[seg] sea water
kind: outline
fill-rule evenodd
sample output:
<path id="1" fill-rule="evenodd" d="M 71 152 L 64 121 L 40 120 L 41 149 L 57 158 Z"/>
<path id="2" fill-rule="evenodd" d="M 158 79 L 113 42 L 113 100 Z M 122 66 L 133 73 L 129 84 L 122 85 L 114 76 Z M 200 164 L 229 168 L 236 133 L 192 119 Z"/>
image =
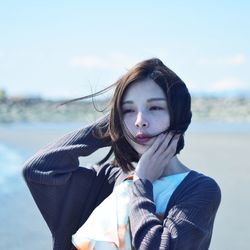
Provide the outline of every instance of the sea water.
<path id="1" fill-rule="evenodd" d="M 33 152 L 30 152 L 21 148 L 14 147 L 13 145 L 7 144 L 3 142 L 0 142 L 0 193 L 6 192 L 10 192 L 20 181 L 21 171 L 21 167 L 24 162 Z M 187 132 L 188 133 L 204 132 L 207 133 L 211 132 L 214 133 L 235 133 L 233 132 L 242 133 L 250 133 L 250 123 L 233 123 L 211 122 L 192 122 Z M 59 130 L 67 132 L 78 128 L 84 126 L 78 123 L 19 123 L 17 124 L 12 124 L 8 126 L 9 130 L 19 130 L 40 131 L 46 130 L 57 131 Z"/>
<path id="2" fill-rule="evenodd" d="M 0 142 L 0 240 L 0 249 L 25 250 L 38 249 L 36 250 L 52 249 L 52 242 L 50 233 L 48 228 L 35 204 L 35 203 L 22 176 L 22 167 L 26 159 L 30 156 L 31 152 L 6 144 Z"/>
<path id="3" fill-rule="evenodd" d="M 19 187 L 24 184 L 22 176 L 22 166 L 25 160 L 31 156 L 35 152 L 31 152 L 22 148 L 18 148 L 4 142 L 0 142 L 0 195 L 5 193 L 10 193 Z M 186 133 L 228 133 L 250 133 L 250 123 L 233 123 L 211 122 L 192 122 L 189 127 L 188 131 Z M 6 131 L 6 127 L 10 131 L 15 131 L 13 130 L 31 132 L 38 131 L 42 133 L 44 131 L 50 131 L 53 133 L 56 131 L 62 134 L 84 126 L 78 123 L 15 123 L 13 124 L 5 125 L 1 125 Z"/>
<path id="4" fill-rule="evenodd" d="M 22 176 L 22 167 L 26 159 L 30 157 L 34 152 L 28 151 L 23 148 L 19 148 L 2 141 L 0 144 L 0 240 L 0 249 L 26 250 L 33 249 L 40 250 L 51 249 L 51 237 L 48 228 L 43 219 L 26 185 Z M 229 123 L 209 122 L 199 123 L 193 122 L 189 128 L 188 133 L 221 133 L 221 132 L 230 134 L 231 133 L 250 133 L 250 123 Z M 80 124 L 40 124 L 12 124 L 4 127 L 9 130 L 28 131 L 32 132 L 37 131 L 41 132 L 50 130 L 51 132 L 58 131 L 63 133 L 83 126 Z"/>
<path id="5" fill-rule="evenodd" d="M 22 181 L 21 176 L 21 167 L 20 167 L 23 163 L 28 154 L 28 152 L 24 150 L 16 148 L 13 146 L 6 144 L 0 143 L 0 194 L 6 194 L 11 192 L 19 187 Z"/>

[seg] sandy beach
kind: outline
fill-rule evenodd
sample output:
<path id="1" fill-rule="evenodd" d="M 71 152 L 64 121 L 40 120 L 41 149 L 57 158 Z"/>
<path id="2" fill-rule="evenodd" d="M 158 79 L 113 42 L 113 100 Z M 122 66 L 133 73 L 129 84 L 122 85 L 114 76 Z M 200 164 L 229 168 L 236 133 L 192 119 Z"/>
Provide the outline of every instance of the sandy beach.
<path id="1" fill-rule="evenodd" d="M 249 168 L 250 166 L 248 158 L 249 150 L 250 132 L 216 132 L 216 130 L 211 132 L 201 131 L 186 132 L 186 144 L 184 150 L 180 153 L 180 158 L 186 165 L 195 170 L 201 172 L 214 178 L 221 187 L 222 195 L 222 201 L 215 221 L 214 230 L 210 250 L 225 250 L 234 249 L 245 250 L 249 249 L 250 219 L 248 215 L 250 208 L 249 191 L 248 191 L 250 180 Z M 32 198 L 21 176 L 21 164 L 20 167 L 20 174 L 11 180 L 17 184 L 16 188 L 9 187 L 11 192 L 0 192 L 0 201 L 2 205 L 0 209 L 0 249 L 25 250 L 37 250 L 52 249 L 52 241 L 49 231 Z M 0 126 L 0 142 L 26 151 L 28 157 L 43 146 L 67 132 L 73 129 L 65 128 L 58 129 L 54 128 L 27 128 L 23 127 L 17 128 L 13 126 Z M 105 154 L 104 150 L 97 152 L 89 157 L 81 159 L 81 165 L 90 164 L 99 160 Z"/>

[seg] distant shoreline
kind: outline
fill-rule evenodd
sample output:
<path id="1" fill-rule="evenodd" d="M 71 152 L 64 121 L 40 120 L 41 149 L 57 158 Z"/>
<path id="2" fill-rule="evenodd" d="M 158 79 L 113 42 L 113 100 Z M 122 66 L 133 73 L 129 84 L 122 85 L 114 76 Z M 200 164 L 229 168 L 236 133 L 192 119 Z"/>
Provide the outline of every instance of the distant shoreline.
<path id="1" fill-rule="evenodd" d="M 95 111 L 95 108 L 100 111 L 108 107 L 108 101 L 103 100 L 101 101 L 94 101 L 95 107 L 91 101 L 80 101 L 60 106 L 58 106 L 66 100 L 57 101 L 51 100 L 46 100 L 39 98 L 6 98 L 8 97 L 0 99 L 0 124 L 7 124 L 15 122 L 75 122 L 86 123 L 94 120 L 100 117 L 104 113 Z M 238 122 L 250 122 L 250 97 L 222 97 L 204 96 L 202 97 L 192 97 L 192 105 L 193 121 L 199 121 Z"/>

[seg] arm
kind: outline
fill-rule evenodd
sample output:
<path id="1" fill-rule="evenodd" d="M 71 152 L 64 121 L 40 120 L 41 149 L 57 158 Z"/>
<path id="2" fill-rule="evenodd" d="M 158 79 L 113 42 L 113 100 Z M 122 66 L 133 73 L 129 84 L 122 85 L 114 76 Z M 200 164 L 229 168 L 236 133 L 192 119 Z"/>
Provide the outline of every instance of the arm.
<path id="1" fill-rule="evenodd" d="M 173 202 L 167 215 L 163 222 L 159 220 L 155 213 L 156 209 L 153 200 L 153 190 L 151 182 L 147 180 L 143 180 L 139 179 L 135 181 L 130 190 L 131 195 L 130 206 L 130 210 L 129 214 L 133 244 L 136 250 L 143 249 L 143 250 L 150 249 L 176 249 L 174 250 L 188 249 L 192 250 L 199 249 L 208 249 L 211 238 L 214 219 L 221 199 L 219 186 L 210 178 L 204 176 L 203 180 L 189 184 L 181 193 L 177 199 Z"/>
<path id="2" fill-rule="evenodd" d="M 59 246 L 58 249 L 70 249 L 66 247 L 77 227 L 83 223 L 91 212 L 94 205 L 98 197 L 98 193 L 104 183 L 108 182 L 108 178 L 112 175 L 112 171 L 105 166 L 98 171 L 81 167 L 79 167 L 78 156 L 87 156 L 99 148 L 104 147 L 109 145 L 109 141 L 99 140 L 92 135 L 93 129 L 98 125 L 106 125 L 108 122 L 108 117 L 106 116 L 93 124 L 82 129 L 68 134 L 64 136 L 57 141 L 47 146 L 39 151 L 30 159 L 24 164 L 23 175 L 35 201 L 40 210 L 52 233 L 54 240 L 54 245 L 61 244 L 65 247 Z M 112 185 L 107 185 L 106 190 L 102 193 L 110 191 Z M 65 238 L 63 244 L 61 238 Z"/>
<path id="3" fill-rule="evenodd" d="M 60 185 L 65 183 L 70 177 L 74 171 L 78 170 L 79 164 L 78 157 L 83 156 L 87 156 L 102 147 L 109 146 L 110 142 L 106 140 L 100 140 L 96 138 L 91 134 L 94 128 L 99 125 L 106 126 L 106 123 L 108 123 L 108 117 L 107 115 L 93 124 L 77 131 L 72 132 L 64 136 L 55 142 L 52 143 L 37 152 L 32 158 L 25 162 L 23 170 L 23 174 L 26 181 L 30 181 L 35 182 L 42 184 L 53 185 Z M 84 170 L 88 172 L 90 171 Z"/>

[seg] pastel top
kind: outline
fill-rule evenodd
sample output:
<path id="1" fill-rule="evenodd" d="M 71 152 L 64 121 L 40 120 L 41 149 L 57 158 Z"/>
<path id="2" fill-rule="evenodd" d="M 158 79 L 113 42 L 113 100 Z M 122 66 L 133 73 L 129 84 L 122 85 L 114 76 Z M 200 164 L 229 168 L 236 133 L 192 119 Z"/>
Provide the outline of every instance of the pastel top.
<path id="1" fill-rule="evenodd" d="M 190 172 L 186 172 L 184 173 L 177 174 L 166 176 L 165 176 L 153 182 L 153 193 L 154 201 L 156 205 L 156 213 L 159 214 L 164 214 L 165 211 L 170 198 L 174 191 L 177 187 L 187 175 Z"/>
<path id="2" fill-rule="evenodd" d="M 94 210 L 88 219 L 72 237 L 72 242 L 78 250 L 131 250 L 131 239 L 128 214 L 129 206 L 129 198 L 130 200 L 128 189 L 133 182 L 132 180 L 126 180 L 119 185 L 115 187 L 113 192 Z M 156 206 L 156 212 L 158 215 L 163 217 L 166 207 L 171 196 L 174 191 L 184 178 L 187 176 L 188 172 L 163 177 L 153 182 L 154 201 Z"/>

